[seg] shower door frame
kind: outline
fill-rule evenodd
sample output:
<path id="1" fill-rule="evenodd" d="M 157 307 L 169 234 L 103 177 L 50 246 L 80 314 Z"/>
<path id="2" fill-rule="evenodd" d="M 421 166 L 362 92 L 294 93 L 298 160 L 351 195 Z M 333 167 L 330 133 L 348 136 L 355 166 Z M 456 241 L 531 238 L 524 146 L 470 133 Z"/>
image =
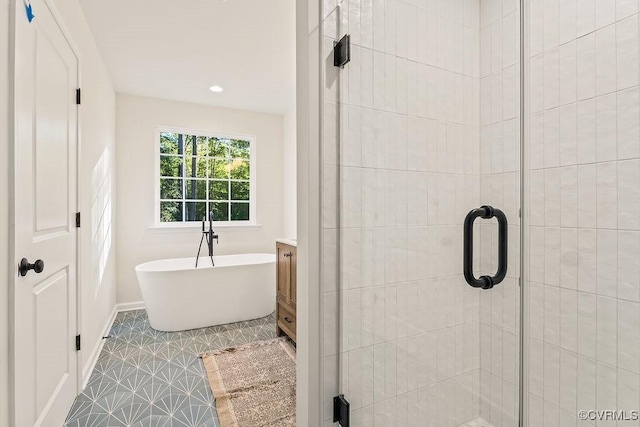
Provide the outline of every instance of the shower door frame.
<path id="1" fill-rule="evenodd" d="M 529 341 L 529 318 L 528 291 L 529 287 L 528 266 L 528 252 L 529 230 L 528 226 L 529 220 L 528 191 L 528 172 L 529 146 L 529 75 L 529 48 L 528 44 L 529 26 L 529 10 L 530 0 L 519 0 L 519 33 L 520 37 L 519 44 L 520 50 L 519 54 L 520 62 L 520 102 L 519 106 L 520 120 L 520 163 L 519 167 L 520 179 L 520 206 L 519 271 L 520 308 L 519 337 L 519 408 L 518 426 L 523 427 L 528 426 L 528 363 Z"/>
<path id="2" fill-rule="evenodd" d="M 322 251 L 322 226 L 321 222 L 322 196 L 322 162 L 321 158 L 323 90 L 322 53 L 322 3 L 318 0 L 299 0 L 296 4 L 297 131 L 298 233 L 298 259 L 299 307 L 298 325 L 301 331 L 298 345 L 297 396 L 298 421 L 300 425 L 314 426 L 322 424 L 323 377 L 322 362 Z M 520 119 L 520 222 L 519 285 L 520 293 L 518 426 L 528 426 L 528 356 L 528 330 L 529 318 L 528 293 L 528 251 L 529 231 L 527 226 L 529 222 L 527 192 L 528 179 L 525 167 L 528 163 L 529 150 L 529 72 L 528 68 L 529 0 L 519 0 L 520 48 L 520 101 L 519 105 Z M 339 315 L 338 329 L 342 320 Z M 338 386 L 341 383 L 338 371 Z"/>
<path id="3" fill-rule="evenodd" d="M 297 342 L 296 401 L 297 425 L 313 427 L 322 425 L 322 405 L 323 383 L 322 365 L 321 275 L 321 163 L 320 158 L 321 142 L 321 53 L 320 20 L 322 3 L 318 0 L 296 0 L 296 85 L 297 211 L 297 305 L 298 309 L 297 318 L 298 338 Z"/>

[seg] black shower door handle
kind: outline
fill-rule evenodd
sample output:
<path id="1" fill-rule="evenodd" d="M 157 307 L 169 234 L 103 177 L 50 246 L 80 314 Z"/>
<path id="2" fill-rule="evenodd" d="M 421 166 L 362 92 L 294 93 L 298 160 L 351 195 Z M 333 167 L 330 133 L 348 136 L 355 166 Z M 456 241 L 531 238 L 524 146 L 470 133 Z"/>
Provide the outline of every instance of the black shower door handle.
<path id="1" fill-rule="evenodd" d="M 506 276 L 507 270 L 508 238 L 507 231 L 508 225 L 506 215 L 500 210 L 487 205 L 471 210 L 467 215 L 464 222 L 464 232 L 463 265 L 465 279 L 469 285 L 475 288 L 489 289 L 503 281 Z M 498 222 L 498 268 L 495 276 L 483 276 L 476 278 L 473 272 L 473 232 L 474 222 L 479 217 L 486 219 L 496 218 Z"/>

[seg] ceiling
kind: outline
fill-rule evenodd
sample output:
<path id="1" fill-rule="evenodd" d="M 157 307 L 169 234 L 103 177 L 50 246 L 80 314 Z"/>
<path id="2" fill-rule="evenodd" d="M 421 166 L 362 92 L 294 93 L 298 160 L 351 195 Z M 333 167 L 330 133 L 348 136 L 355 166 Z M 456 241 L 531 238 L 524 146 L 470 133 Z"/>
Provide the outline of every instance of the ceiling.
<path id="1" fill-rule="evenodd" d="M 130 94 L 254 111 L 283 114 L 291 110 L 295 104 L 295 0 L 134 0 L 80 0 L 98 46 L 118 93 Z M 221 93 L 213 93 L 208 88 L 216 84 L 225 90 Z"/>

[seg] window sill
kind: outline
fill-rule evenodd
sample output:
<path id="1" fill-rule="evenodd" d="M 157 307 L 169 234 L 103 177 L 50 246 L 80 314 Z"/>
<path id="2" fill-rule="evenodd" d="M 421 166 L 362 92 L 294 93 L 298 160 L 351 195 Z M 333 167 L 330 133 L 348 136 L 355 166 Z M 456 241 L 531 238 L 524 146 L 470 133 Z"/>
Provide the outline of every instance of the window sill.
<path id="1" fill-rule="evenodd" d="M 155 233 L 165 233 L 187 232 L 202 231 L 202 222 L 194 222 L 196 223 L 180 224 L 156 224 L 148 228 L 147 231 Z M 262 228 L 262 224 L 214 224 L 212 229 L 216 232 L 221 231 L 256 231 Z M 208 230 L 208 224 L 206 226 Z"/>

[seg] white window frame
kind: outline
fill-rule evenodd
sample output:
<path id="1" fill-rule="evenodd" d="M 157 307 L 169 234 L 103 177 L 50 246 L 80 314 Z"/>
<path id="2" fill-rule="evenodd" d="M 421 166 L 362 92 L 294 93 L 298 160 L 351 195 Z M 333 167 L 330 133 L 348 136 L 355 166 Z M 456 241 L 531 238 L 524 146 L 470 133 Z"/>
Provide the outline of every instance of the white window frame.
<path id="1" fill-rule="evenodd" d="M 210 137 L 234 139 L 249 141 L 250 145 L 250 175 L 249 179 L 250 187 L 249 210 L 249 221 L 219 221 L 213 222 L 214 226 L 223 228 L 256 229 L 261 226 L 257 223 L 256 210 L 256 195 L 257 181 L 256 177 L 257 173 L 256 164 L 256 137 L 252 135 L 211 131 L 205 131 L 188 128 L 183 128 L 168 126 L 160 126 L 156 128 L 154 139 L 154 186 L 155 190 L 154 205 L 154 213 L 153 228 L 162 229 L 184 229 L 197 228 L 201 227 L 201 221 L 165 222 L 160 222 L 160 155 L 160 133 L 175 133 Z"/>

